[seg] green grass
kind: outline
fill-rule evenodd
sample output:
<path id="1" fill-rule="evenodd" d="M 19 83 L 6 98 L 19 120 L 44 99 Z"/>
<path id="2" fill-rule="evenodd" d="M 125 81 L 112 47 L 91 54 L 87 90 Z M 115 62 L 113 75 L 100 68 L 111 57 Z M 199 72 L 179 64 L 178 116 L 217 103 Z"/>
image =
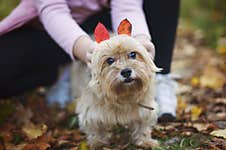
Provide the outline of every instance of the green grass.
<path id="1" fill-rule="evenodd" d="M 217 40 L 221 37 L 226 36 L 226 1 L 224 0 L 217 0 L 219 1 L 213 0 L 207 0 L 209 1 L 203 0 L 182 0 L 181 3 L 181 19 L 185 21 L 195 28 L 199 28 L 199 29 L 203 30 L 204 36 L 206 42 L 209 46 L 216 47 Z"/>
<path id="2" fill-rule="evenodd" d="M 187 137 L 174 137 L 175 140 L 173 140 L 173 137 L 169 137 L 168 139 L 161 140 L 160 138 L 161 146 L 158 148 L 153 149 L 155 150 L 192 150 L 198 148 L 200 148 L 203 144 L 205 142 L 210 139 L 210 137 L 202 135 L 203 134 L 194 134 L 194 135 Z"/>
<path id="3" fill-rule="evenodd" d="M 19 2 L 21 0 L 1 0 L 0 3 L 0 21 L 2 19 L 6 16 L 11 12 L 14 7 L 15 9 L 15 7 Z"/>

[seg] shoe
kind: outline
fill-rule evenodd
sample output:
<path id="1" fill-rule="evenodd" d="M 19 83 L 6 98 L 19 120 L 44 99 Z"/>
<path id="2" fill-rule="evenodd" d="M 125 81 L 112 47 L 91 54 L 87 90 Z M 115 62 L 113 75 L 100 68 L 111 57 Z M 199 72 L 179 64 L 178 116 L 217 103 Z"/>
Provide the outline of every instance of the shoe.
<path id="1" fill-rule="evenodd" d="M 159 115 L 158 113 L 159 121 L 162 122 L 167 122 L 175 120 L 176 116 L 177 101 L 176 92 L 177 84 L 175 80 L 174 79 L 178 76 L 175 76 L 171 74 L 157 74 L 156 77 L 156 100 L 159 106 Z"/>
<path id="2" fill-rule="evenodd" d="M 70 65 L 68 66 L 66 66 L 63 71 L 60 75 L 60 76 L 57 82 L 51 87 L 50 88 L 46 95 L 46 99 L 49 105 L 56 103 L 59 104 L 61 108 L 64 108 L 68 102 L 69 103 L 71 100 L 70 82 Z"/>
<path id="3" fill-rule="evenodd" d="M 171 114 L 167 113 L 163 113 L 158 119 L 158 123 L 165 123 L 172 122 L 176 120 L 176 117 Z"/>

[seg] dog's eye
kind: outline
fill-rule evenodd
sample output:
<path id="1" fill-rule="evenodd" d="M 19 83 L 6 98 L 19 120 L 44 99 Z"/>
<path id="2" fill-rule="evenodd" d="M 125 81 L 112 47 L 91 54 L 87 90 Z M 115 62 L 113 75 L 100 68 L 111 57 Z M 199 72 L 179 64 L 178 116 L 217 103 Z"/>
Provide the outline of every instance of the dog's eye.
<path id="1" fill-rule="evenodd" d="M 130 52 L 128 55 L 128 57 L 132 59 L 136 59 L 136 52 Z"/>
<path id="2" fill-rule="evenodd" d="M 115 61 L 115 59 L 111 57 L 109 57 L 106 61 L 109 65 L 113 64 Z"/>

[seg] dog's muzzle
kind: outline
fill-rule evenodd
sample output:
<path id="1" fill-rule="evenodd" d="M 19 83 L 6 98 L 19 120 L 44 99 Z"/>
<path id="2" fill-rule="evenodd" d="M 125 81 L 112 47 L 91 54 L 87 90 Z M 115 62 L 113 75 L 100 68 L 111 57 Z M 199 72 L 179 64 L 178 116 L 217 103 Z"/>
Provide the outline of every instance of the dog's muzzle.
<path id="1" fill-rule="evenodd" d="M 134 80 L 132 76 L 132 69 L 128 68 L 123 69 L 120 73 L 120 75 L 125 79 L 123 80 L 125 83 L 129 83 L 133 81 Z"/>

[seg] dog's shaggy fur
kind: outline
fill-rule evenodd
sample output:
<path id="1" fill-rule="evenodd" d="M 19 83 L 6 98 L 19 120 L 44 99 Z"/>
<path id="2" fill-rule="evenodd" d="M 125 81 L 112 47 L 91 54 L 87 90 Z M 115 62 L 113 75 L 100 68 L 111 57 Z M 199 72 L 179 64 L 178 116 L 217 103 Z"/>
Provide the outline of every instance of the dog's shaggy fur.
<path id="1" fill-rule="evenodd" d="M 80 129 L 87 134 L 88 142 L 93 149 L 103 144 L 107 144 L 109 139 L 107 132 L 114 126 L 119 124 L 123 126 L 128 125 L 131 132 L 131 138 L 134 144 L 145 147 L 157 147 L 159 143 L 151 138 L 151 129 L 153 125 L 155 125 L 157 118 L 157 106 L 154 97 L 155 72 L 159 71 L 160 69 L 156 67 L 151 58 L 149 52 L 137 41 L 131 37 L 126 35 L 117 35 L 98 44 L 97 49 L 94 51 L 91 62 L 91 79 L 82 93 L 81 97 L 78 99 L 77 104 L 76 112 L 79 116 Z M 125 78 L 121 74 L 122 70 L 126 68 L 130 68 L 132 72 L 131 73 L 130 82 L 125 82 Z M 116 61 L 109 65 L 106 60 L 111 57 Z M 136 58 L 131 58 L 127 55 L 132 52 L 136 52 Z M 153 110 L 148 109 L 142 106 L 152 107 Z"/>

